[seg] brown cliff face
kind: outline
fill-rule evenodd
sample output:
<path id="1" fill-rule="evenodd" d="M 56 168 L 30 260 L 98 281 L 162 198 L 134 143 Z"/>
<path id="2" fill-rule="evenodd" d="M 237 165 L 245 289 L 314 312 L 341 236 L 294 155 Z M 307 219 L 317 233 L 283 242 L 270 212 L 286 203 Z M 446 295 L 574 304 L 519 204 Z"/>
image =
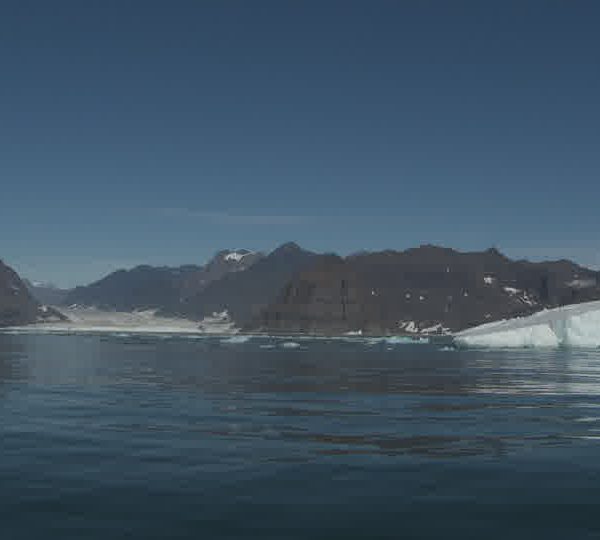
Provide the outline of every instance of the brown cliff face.
<path id="1" fill-rule="evenodd" d="M 14 270 L 4 264 L 0 260 L 0 327 L 22 325 L 36 322 L 39 312 L 39 305 L 33 298 L 25 285 Z"/>
<path id="2" fill-rule="evenodd" d="M 494 320 L 530 314 L 544 308 L 600 298 L 597 273 L 567 261 L 536 263 L 510 260 L 495 250 L 473 253 L 463 253 L 433 246 L 424 246 L 402 252 L 389 251 L 348 257 L 326 256 L 317 257 L 312 265 L 284 287 L 277 300 L 249 325 L 246 329 L 270 332 L 302 332 L 322 334 L 335 334 L 360 330 L 367 334 L 428 333 L 459 330 Z"/>

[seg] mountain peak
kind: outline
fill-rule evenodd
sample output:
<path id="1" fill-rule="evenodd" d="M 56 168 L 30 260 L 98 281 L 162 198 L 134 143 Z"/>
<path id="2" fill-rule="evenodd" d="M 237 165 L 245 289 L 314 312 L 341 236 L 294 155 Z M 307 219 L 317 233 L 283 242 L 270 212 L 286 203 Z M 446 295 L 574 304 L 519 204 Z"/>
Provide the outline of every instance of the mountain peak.
<path id="1" fill-rule="evenodd" d="M 219 267 L 239 267 L 239 269 L 244 269 L 250 266 L 263 257 L 262 253 L 253 251 L 246 249 L 226 249 L 217 252 L 213 258 L 206 264 L 205 268 L 208 269 Z"/>
<path id="2" fill-rule="evenodd" d="M 272 253 L 272 254 L 285 253 L 290 253 L 304 251 L 297 243 L 293 242 L 288 242 L 281 245 L 275 249 Z"/>
<path id="3" fill-rule="evenodd" d="M 485 252 L 487 255 L 492 256 L 498 258 L 506 259 L 506 256 L 499 251 L 496 247 L 490 247 L 492 248 L 488 248 Z"/>

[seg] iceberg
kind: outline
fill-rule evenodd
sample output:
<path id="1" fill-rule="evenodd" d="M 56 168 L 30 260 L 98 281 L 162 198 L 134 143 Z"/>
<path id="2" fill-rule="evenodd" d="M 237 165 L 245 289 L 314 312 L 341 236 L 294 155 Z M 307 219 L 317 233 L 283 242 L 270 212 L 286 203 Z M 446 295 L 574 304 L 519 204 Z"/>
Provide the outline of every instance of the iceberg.
<path id="1" fill-rule="evenodd" d="M 474 347 L 509 348 L 540 347 L 552 348 L 561 347 L 600 347 L 600 300 L 545 310 L 529 316 L 489 323 L 457 333 L 453 338 L 457 346 Z"/>

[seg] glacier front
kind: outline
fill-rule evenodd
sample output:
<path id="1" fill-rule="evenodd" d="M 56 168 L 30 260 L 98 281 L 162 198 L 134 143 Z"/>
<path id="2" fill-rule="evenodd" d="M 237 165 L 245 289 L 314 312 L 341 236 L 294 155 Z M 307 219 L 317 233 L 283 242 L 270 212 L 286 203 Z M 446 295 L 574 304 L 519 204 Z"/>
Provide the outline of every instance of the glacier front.
<path id="1" fill-rule="evenodd" d="M 532 347 L 600 347 L 600 301 L 595 301 L 545 310 L 527 317 L 505 320 L 486 324 L 457 333 L 454 337 L 455 342 L 458 346 L 475 347 L 515 348 Z"/>

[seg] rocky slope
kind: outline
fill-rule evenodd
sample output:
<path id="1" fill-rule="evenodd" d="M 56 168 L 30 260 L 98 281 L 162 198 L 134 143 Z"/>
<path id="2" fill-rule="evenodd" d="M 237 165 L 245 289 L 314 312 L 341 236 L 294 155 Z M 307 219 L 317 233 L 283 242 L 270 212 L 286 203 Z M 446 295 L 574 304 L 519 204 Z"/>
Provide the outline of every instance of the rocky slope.
<path id="1" fill-rule="evenodd" d="M 227 274 L 220 279 L 213 281 L 202 290 L 181 303 L 174 314 L 200 320 L 218 313 L 227 312 L 233 321 L 240 327 L 246 325 L 254 318 L 271 302 L 276 299 L 279 292 L 295 275 L 308 267 L 317 256 L 313 253 L 302 249 L 294 243 L 288 243 L 279 247 L 244 271 Z"/>
<path id="2" fill-rule="evenodd" d="M 333 334 L 355 331 L 374 334 L 433 333 L 459 330 L 490 321 L 530 314 L 545 308 L 600 298 L 598 273 L 567 261 L 536 263 L 511 260 L 493 249 L 484 252 L 466 253 L 433 246 L 423 246 L 401 252 L 391 251 L 362 254 L 345 258 L 334 256 L 321 256 L 314 259 L 313 264 L 284 287 L 278 298 L 248 325 L 247 330 L 273 332 L 301 332 Z"/>
<path id="3" fill-rule="evenodd" d="M 27 287 L 14 270 L 4 264 L 0 260 L 0 327 L 23 325 L 50 320 L 64 320 L 64 316 L 54 309 L 43 306 L 36 301 L 30 293 Z"/>
<path id="4" fill-rule="evenodd" d="M 249 268 L 262 258 L 262 254 L 243 250 L 226 250 L 218 252 L 206 266 L 191 265 L 176 267 L 156 267 L 144 265 L 128 270 L 119 270 L 90 285 L 73 289 L 62 302 L 66 305 L 91 306 L 103 309 L 122 311 L 157 309 L 167 312 L 176 312 L 180 304 L 201 291 L 212 282 L 221 278 L 228 273 L 240 272 Z"/>
<path id="5" fill-rule="evenodd" d="M 49 283 L 32 282 L 26 279 L 22 279 L 24 283 L 33 297 L 41 304 L 51 306 L 61 305 L 70 291 L 66 289 L 59 288 Z"/>

